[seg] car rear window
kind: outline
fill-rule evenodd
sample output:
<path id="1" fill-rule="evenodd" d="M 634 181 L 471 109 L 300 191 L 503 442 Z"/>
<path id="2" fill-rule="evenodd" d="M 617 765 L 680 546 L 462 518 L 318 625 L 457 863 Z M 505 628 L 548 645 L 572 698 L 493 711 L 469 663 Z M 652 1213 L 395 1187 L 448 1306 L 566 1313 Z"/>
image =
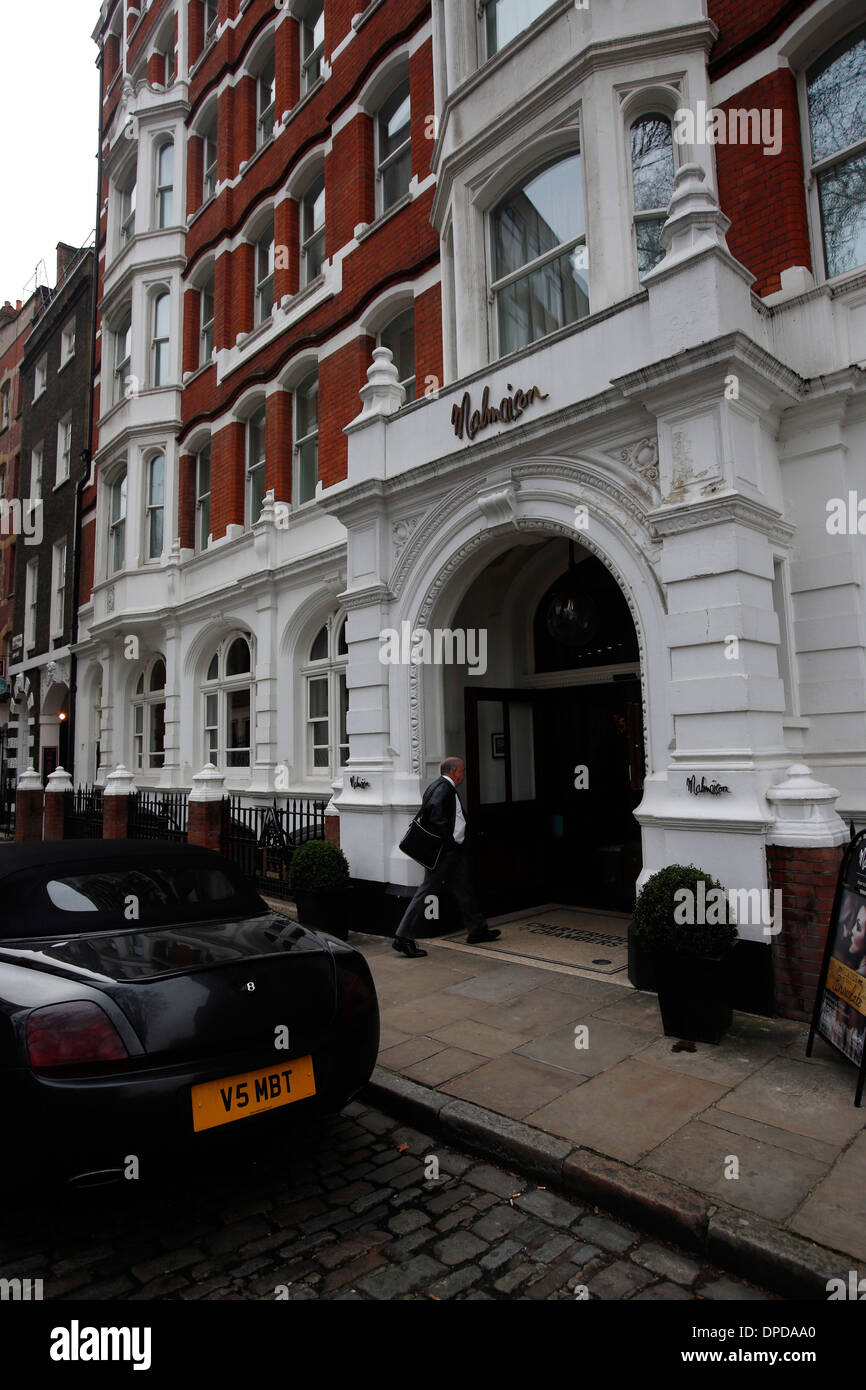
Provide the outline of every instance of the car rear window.
<path id="1" fill-rule="evenodd" d="M 175 863 L 90 866 L 57 865 L 26 871 L 4 880 L 0 894 L 0 938 L 5 939 L 109 930 L 210 921 L 227 917 L 254 917 L 267 911 L 267 906 L 248 883 L 229 866 Z"/>

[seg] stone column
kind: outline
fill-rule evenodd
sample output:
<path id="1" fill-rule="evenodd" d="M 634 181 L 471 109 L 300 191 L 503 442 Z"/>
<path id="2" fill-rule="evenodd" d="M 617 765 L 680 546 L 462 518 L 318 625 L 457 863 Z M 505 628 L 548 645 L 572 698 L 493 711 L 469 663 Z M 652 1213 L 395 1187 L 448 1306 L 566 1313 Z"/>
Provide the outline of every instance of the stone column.
<path id="1" fill-rule="evenodd" d="M 165 631 L 164 648 L 166 667 L 164 765 L 160 773 L 159 782 L 161 786 L 174 787 L 183 782 L 181 754 L 182 705 L 181 692 L 181 657 L 179 628 L 168 624 Z"/>
<path id="2" fill-rule="evenodd" d="M 783 781 L 767 790 L 766 797 L 775 810 L 775 823 L 767 838 L 767 863 L 770 888 L 781 893 L 780 913 L 774 925 L 778 928 L 772 942 L 773 949 L 775 1009 L 782 1016 L 804 1020 L 811 1018 L 834 898 L 838 873 L 849 831 L 833 808 L 839 791 L 813 778 L 806 764 L 790 765 Z"/>
<path id="3" fill-rule="evenodd" d="M 103 839 L 129 839 L 129 817 L 132 799 L 137 790 L 134 779 L 127 769 L 121 764 L 106 779 L 103 802 Z"/>
<path id="4" fill-rule="evenodd" d="M 73 786 L 70 776 L 62 767 L 59 767 L 48 777 L 44 805 L 44 840 L 61 840 L 65 838 L 66 813 L 73 793 Z"/>
<path id="5" fill-rule="evenodd" d="M 325 809 L 324 816 L 325 839 L 327 843 L 334 844 L 339 848 L 341 843 L 339 811 L 332 796 Z M 333 783 L 333 793 L 339 792 L 341 783 Z"/>
<path id="6" fill-rule="evenodd" d="M 17 786 L 16 805 L 15 842 L 42 840 L 43 810 L 43 789 L 39 776 L 32 763 L 19 778 Z"/>
<path id="7" fill-rule="evenodd" d="M 224 786 L 224 777 L 212 763 L 208 763 L 192 780 L 193 785 L 189 798 L 188 842 L 217 851 L 221 850 Z"/>

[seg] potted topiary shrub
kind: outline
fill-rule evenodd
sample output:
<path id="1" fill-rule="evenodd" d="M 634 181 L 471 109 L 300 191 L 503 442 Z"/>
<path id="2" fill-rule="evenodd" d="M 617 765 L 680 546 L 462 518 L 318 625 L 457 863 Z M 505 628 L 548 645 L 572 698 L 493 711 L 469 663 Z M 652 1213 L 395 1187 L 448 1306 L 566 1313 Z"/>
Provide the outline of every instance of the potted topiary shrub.
<path id="1" fill-rule="evenodd" d="M 312 840 L 299 846 L 293 853 L 289 867 L 288 886 L 295 899 L 301 924 L 314 929 L 323 930 L 345 941 L 348 936 L 351 893 L 348 862 L 339 847 L 324 840 Z"/>
<path id="2" fill-rule="evenodd" d="M 729 964 L 730 954 L 738 938 L 727 895 L 721 884 L 696 866 L 671 865 L 650 876 L 637 899 L 634 915 L 634 937 L 643 957 L 649 956 L 655 978 L 665 1035 L 716 1044 L 731 1025 L 732 1013 Z"/>

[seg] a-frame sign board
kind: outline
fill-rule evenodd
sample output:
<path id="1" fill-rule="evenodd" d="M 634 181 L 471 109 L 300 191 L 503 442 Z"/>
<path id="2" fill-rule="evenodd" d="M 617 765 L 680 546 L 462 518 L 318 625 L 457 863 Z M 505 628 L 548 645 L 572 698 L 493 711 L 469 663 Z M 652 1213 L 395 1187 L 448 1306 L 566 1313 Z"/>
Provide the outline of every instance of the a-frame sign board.
<path id="1" fill-rule="evenodd" d="M 866 1076 L 866 1049 L 863 1044 L 866 1033 L 866 830 L 857 833 L 846 848 L 839 873 L 806 1051 L 811 1056 L 815 1033 L 859 1069 L 854 1104 L 860 1107 Z"/>

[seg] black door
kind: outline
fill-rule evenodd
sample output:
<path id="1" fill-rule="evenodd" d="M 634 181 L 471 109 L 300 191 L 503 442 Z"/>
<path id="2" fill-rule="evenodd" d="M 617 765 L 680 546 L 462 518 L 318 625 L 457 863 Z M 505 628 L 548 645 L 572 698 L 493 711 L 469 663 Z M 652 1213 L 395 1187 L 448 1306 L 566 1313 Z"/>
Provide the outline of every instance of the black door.
<path id="1" fill-rule="evenodd" d="M 640 870 L 640 830 L 632 814 L 641 797 L 643 778 L 643 743 L 639 680 L 632 679 L 538 691 L 466 689 L 467 808 L 470 819 L 473 871 L 483 910 L 490 916 L 550 902 L 628 911 L 634 904 L 634 882 Z"/>

